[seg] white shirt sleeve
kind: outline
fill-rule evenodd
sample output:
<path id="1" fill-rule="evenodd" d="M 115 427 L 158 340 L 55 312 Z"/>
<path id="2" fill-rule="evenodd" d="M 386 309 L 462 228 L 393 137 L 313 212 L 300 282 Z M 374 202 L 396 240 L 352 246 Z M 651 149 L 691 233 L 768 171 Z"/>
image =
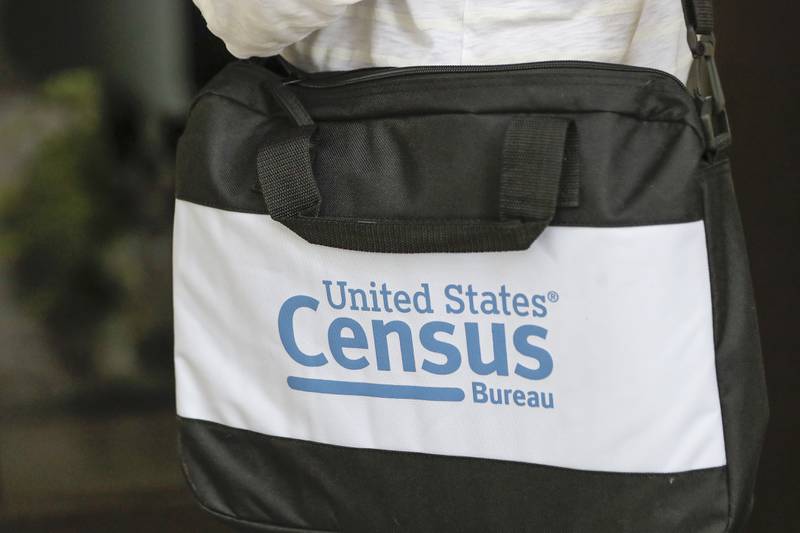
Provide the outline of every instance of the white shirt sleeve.
<path id="1" fill-rule="evenodd" d="M 193 0 L 204 16 L 210 31 L 223 40 L 230 53 L 239 58 L 274 55 L 293 43 L 299 41 L 313 32 L 330 24 L 343 14 L 348 6 L 356 3 L 360 0 Z"/>

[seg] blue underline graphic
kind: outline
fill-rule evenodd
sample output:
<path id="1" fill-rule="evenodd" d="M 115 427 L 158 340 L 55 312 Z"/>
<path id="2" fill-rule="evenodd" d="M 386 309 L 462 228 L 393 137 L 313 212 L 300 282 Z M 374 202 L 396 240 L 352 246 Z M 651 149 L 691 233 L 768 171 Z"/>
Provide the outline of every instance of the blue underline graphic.
<path id="1" fill-rule="evenodd" d="M 464 391 L 458 388 L 450 387 L 434 387 L 382 384 L 318 379 L 290 376 L 286 379 L 288 386 L 293 390 L 326 394 L 361 396 L 382 398 L 456 402 L 464 401 L 465 396 Z"/>

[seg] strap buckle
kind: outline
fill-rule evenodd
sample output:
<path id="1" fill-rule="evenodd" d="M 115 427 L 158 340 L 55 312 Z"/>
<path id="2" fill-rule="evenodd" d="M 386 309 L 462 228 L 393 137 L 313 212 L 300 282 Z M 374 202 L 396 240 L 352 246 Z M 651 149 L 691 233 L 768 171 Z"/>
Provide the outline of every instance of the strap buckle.
<path id="1" fill-rule="evenodd" d="M 695 58 L 689 80 L 689 89 L 695 99 L 706 139 L 708 150 L 712 158 L 717 154 L 730 146 L 732 137 L 724 94 L 715 59 L 715 39 L 713 33 L 708 35 L 699 35 L 690 27 L 689 32 L 689 45 Z"/>

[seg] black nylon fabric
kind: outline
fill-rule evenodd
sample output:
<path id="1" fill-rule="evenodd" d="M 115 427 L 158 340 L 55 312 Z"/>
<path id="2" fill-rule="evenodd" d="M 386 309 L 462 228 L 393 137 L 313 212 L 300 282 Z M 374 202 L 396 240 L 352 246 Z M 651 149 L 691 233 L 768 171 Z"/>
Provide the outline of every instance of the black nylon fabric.
<path id="1" fill-rule="evenodd" d="M 265 531 L 415 532 L 552 532 L 635 533 L 681 532 L 706 533 L 725 531 L 727 516 L 726 471 L 725 467 L 674 474 L 626 474 L 591 472 L 503 461 L 340 447 L 298 440 L 272 437 L 194 419 L 179 419 L 184 465 L 189 482 L 203 505 L 243 530 Z"/>
<path id="2" fill-rule="evenodd" d="M 334 217 L 385 218 L 426 218 L 436 212 L 440 218 L 497 218 L 504 135 L 512 116 L 533 112 L 572 120 L 579 143 L 576 157 L 567 162 L 581 168 L 580 208 L 558 209 L 552 225 L 617 226 L 684 222 L 702 218 L 702 200 L 694 174 L 705 145 L 692 100 L 680 85 L 649 73 L 563 69 L 501 75 L 479 75 L 475 77 L 385 83 L 385 94 L 356 87 L 325 91 L 297 88 L 297 95 L 318 126 L 313 141 L 313 170 L 322 199 L 320 215 Z M 226 210 L 267 213 L 258 185 L 255 161 L 261 144 L 270 136 L 283 137 L 295 122 L 272 98 L 269 86 L 275 75 L 255 62 L 238 62 L 225 69 L 197 98 L 178 149 L 177 198 Z"/>
<path id="3" fill-rule="evenodd" d="M 701 174 L 704 194 L 705 216 L 711 279 L 717 376 L 721 401 L 726 452 L 729 467 L 728 482 L 730 513 L 729 531 L 746 531 L 746 521 L 753 503 L 752 498 L 757 468 L 768 416 L 768 405 L 758 326 L 744 238 L 728 162 L 723 161 L 704 169 Z"/>
<path id="4" fill-rule="evenodd" d="M 297 106 L 293 101 L 294 115 L 299 127 L 291 131 L 286 138 L 269 139 L 259 151 L 257 159 L 258 178 L 268 210 L 273 219 L 282 223 L 309 242 L 344 249 L 374 252 L 402 253 L 469 252 L 502 251 L 527 249 L 552 220 L 560 198 L 570 205 L 577 205 L 579 177 L 576 164 L 567 165 L 567 161 L 576 159 L 576 142 L 568 142 L 569 121 L 545 116 L 521 116 L 512 118 L 505 133 L 502 158 L 503 162 L 499 183 L 499 221 L 476 219 L 445 219 L 435 212 L 429 213 L 426 220 L 381 218 L 372 220 L 319 217 L 320 195 L 313 174 L 310 151 L 313 128 L 303 111 L 297 121 Z"/>

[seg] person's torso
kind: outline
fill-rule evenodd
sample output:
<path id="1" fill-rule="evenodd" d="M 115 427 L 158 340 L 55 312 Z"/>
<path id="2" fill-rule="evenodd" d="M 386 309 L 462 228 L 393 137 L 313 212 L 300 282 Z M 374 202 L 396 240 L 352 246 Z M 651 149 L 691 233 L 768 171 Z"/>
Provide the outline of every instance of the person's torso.
<path id="1" fill-rule="evenodd" d="M 499 64 L 551 60 L 583 60 L 627 64 L 661 69 L 685 80 L 691 61 L 680 0 L 459 0 L 365 0 L 351 6 L 334 22 L 284 50 L 283 54 L 292 62 L 309 71 L 340 70 L 374 66 L 400 66 L 434 64 Z"/>

